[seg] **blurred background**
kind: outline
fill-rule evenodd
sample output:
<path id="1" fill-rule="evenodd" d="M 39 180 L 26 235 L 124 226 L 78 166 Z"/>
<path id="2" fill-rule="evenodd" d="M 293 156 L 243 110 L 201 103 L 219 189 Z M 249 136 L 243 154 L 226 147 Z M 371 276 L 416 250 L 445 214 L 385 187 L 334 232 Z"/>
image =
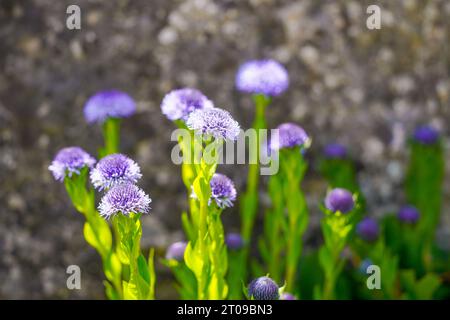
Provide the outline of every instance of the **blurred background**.
<path id="1" fill-rule="evenodd" d="M 312 137 L 313 143 L 308 155 L 311 165 L 304 184 L 312 217 L 306 244 L 313 247 L 320 241 L 318 229 L 319 204 L 328 187 L 318 173 L 317 166 L 324 145 L 336 141 L 347 146 L 358 168 L 359 181 L 367 199 L 368 215 L 377 216 L 396 211 L 404 202 L 403 178 L 408 157 L 407 141 L 412 130 L 419 124 L 433 124 L 445 135 L 447 159 L 450 146 L 448 137 L 450 118 L 449 93 L 449 40 L 450 2 L 445 0 L 398 0 L 394 1 L 322 0 L 163 0 L 105 1 L 1 0 L 0 8 L 0 299 L 81 298 L 104 299 L 100 258 L 85 242 L 82 233 L 83 217 L 73 209 L 62 185 L 54 181 L 47 168 L 55 153 L 64 146 L 79 145 L 94 155 L 102 142 L 100 126 L 85 124 L 82 111 L 87 98 L 98 90 L 114 88 L 128 92 L 138 102 L 138 114 L 123 122 L 121 150 L 141 164 L 144 177 L 139 184 L 153 197 L 152 213 L 144 218 L 143 247 L 155 247 L 160 255 L 172 241 L 183 239 L 179 214 L 186 206 L 186 193 L 180 177 L 180 168 L 172 164 L 170 135 L 175 126 L 160 113 L 160 101 L 170 89 L 188 86 L 200 89 L 219 107 L 229 110 L 244 128 L 248 128 L 254 115 L 250 97 L 237 92 L 234 87 L 235 72 L 241 62 L 256 58 L 274 58 L 284 64 L 289 72 L 291 84 L 287 92 L 274 100 L 267 111 L 270 128 L 287 121 L 299 123 Z M 446 179 L 442 225 L 438 235 L 440 246 L 450 247 L 450 179 Z M 161 298 L 176 297 L 168 269 L 157 263 L 157 296 Z M 72 264 L 80 265 L 82 272 L 82 289 L 70 291 L 66 286 L 66 267 Z M 218 169 L 233 178 L 239 190 L 244 190 L 246 166 L 229 164 Z M 81 30 L 67 30 L 66 25 L 66 7 L 76 3 L 81 9 Z M 381 7 L 381 30 L 368 30 L 366 9 L 371 3 Z M 227 231 L 237 231 L 239 227 L 238 207 L 223 212 Z M 261 193 L 262 201 L 267 204 L 267 196 Z"/>

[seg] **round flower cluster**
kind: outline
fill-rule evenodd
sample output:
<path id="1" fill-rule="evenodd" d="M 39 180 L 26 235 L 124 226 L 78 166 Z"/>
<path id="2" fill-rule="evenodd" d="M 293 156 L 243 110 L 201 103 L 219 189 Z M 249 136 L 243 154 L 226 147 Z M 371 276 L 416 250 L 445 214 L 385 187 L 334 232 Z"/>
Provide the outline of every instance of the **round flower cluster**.
<path id="1" fill-rule="evenodd" d="M 187 245 L 187 242 L 183 241 L 179 241 L 174 243 L 169 246 L 166 252 L 165 259 L 170 260 L 183 261 L 184 257 L 184 253 L 186 249 Z"/>
<path id="2" fill-rule="evenodd" d="M 420 216 L 420 214 L 417 208 L 413 206 L 408 205 L 401 208 L 398 213 L 397 216 L 400 221 L 406 224 L 414 224 L 419 220 Z"/>
<path id="3" fill-rule="evenodd" d="M 214 200 L 219 208 L 232 207 L 233 203 L 236 199 L 237 193 L 233 181 L 225 175 L 217 173 L 212 176 L 210 183 L 211 191 L 211 200 Z"/>
<path id="4" fill-rule="evenodd" d="M 223 139 L 236 140 L 240 131 L 240 127 L 237 121 L 233 119 L 229 112 L 218 108 L 208 108 L 204 109 L 197 109 L 190 113 L 186 123 L 188 128 L 195 131 L 198 134 L 203 134 L 211 136 L 217 139 Z"/>
<path id="5" fill-rule="evenodd" d="M 120 213 L 127 216 L 132 213 L 141 213 L 145 214 L 149 212 L 151 200 L 149 196 L 145 192 L 135 185 L 131 183 L 123 183 L 114 186 L 104 195 L 100 203 L 99 208 L 100 215 L 107 219 L 108 219 L 114 215 Z"/>
<path id="6" fill-rule="evenodd" d="M 90 155 L 81 148 L 79 147 L 67 147 L 60 150 L 55 157 L 51 164 L 48 168 L 52 173 L 54 177 L 57 181 L 63 181 L 65 177 L 72 177 L 73 174 L 80 174 L 80 170 L 85 167 L 91 168 L 95 163 L 97 161 Z"/>
<path id="7" fill-rule="evenodd" d="M 272 139 L 270 143 L 270 150 L 279 150 L 285 148 L 292 148 L 298 146 L 302 146 L 308 144 L 309 138 L 304 129 L 297 125 L 292 123 L 285 123 L 278 126 L 277 129 L 279 130 L 278 139 Z"/>
<path id="8" fill-rule="evenodd" d="M 424 125 L 425 126 L 421 126 L 416 129 L 413 135 L 413 139 L 418 142 L 425 145 L 430 145 L 436 143 L 439 139 L 439 132 L 434 128 L 430 126 Z"/>
<path id="9" fill-rule="evenodd" d="M 344 214 L 349 212 L 353 209 L 355 205 L 352 193 L 347 190 L 340 188 L 335 188 L 328 193 L 325 202 L 325 207 L 329 210 L 333 212 L 340 212 Z"/>
<path id="10" fill-rule="evenodd" d="M 213 103 L 204 95 L 199 90 L 188 88 L 184 88 L 182 89 L 174 90 L 168 93 L 164 98 L 161 104 L 161 108 L 162 112 L 168 119 L 172 121 L 182 119 L 180 120 L 186 121 L 190 113 L 195 110 L 202 109 L 206 109 L 213 108 Z"/>
<path id="11" fill-rule="evenodd" d="M 254 280 L 249 284 L 248 289 L 248 296 L 256 300 L 279 300 L 279 287 L 271 278 L 264 276 L 265 277 L 260 277 Z"/>
<path id="12" fill-rule="evenodd" d="M 336 143 L 331 143 L 333 144 L 328 144 L 324 149 L 324 154 L 327 159 L 343 159 L 347 157 L 347 149 L 343 145 Z"/>
<path id="13" fill-rule="evenodd" d="M 106 90 L 97 93 L 90 98 L 85 105 L 84 110 L 84 114 L 85 118 L 88 123 L 103 123 L 108 118 L 124 118 L 132 116 L 136 111 L 136 105 L 133 99 L 126 93 L 116 90 Z"/>
<path id="14" fill-rule="evenodd" d="M 225 238 L 225 242 L 229 250 L 239 250 L 244 247 L 244 241 L 240 234 L 238 233 L 228 233 Z"/>
<path id="15" fill-rule="evenodd" d="M 360 221 L 356 227 L 356 231 L 360 238 L 366 241 L 367 242 L 373 242 L 377 240 L 380 232 L 379 227 L 379 226 L 376 220 L 368 217 L 365 217 L 361 222 Z"/>
<path id="16" fill-rule="evenodd" d="M 124 155 L 120 154 L 113 154 L 105 157 L 100 160 L 90 174 L 91 181 L 95 188 L 99 190 L 108 189 L 115 185 L 125 182 L 135 183 L 143 176 L 140 172 L 140 168 L 136 162 Z"/>
<path id="17" fill-rule="evenodd" d="M 255 94 L 263 94 L 269 96 L 277 96 L 284 92 L 289 87 L 289 79 L 287 70 L 279 63 L 273 60 L 252 60 L 241 65 L 236 76 L 236 85 L 237 89 L 243 92 Z"/>

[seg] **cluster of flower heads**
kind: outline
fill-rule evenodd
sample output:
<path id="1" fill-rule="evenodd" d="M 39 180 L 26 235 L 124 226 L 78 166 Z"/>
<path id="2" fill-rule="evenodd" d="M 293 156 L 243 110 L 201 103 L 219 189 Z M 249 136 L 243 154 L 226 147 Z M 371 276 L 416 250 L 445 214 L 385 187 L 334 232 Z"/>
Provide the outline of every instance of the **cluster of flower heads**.
<path id="1" fill-rule="evenodd" d="M 108 219 L 112 216 L 119 213 L 127 216 L 131 213 L 148 213 L 151 200 L 148 195 L 134 184 L 142 177 L 139 165 L 133 160 L 122 154 L 111 154 L 101 159 L 90 173 L 91 183 L 99 190 L 108 190 L 102 199 L 99 208 L 100 215 Z"/>
<path id="2" fill-rule="evenodd" d="M 174 90 L 165 95 L 161 104 L 161 109 L 163 114 L 170 120 L 181 120 L 186 121 L 190 113 L 195 110 L 202 109 L 206 109 L 213 108 L 213 104 L 203 93 L 196 89 L 188 88 Z"/>
<path id="3" fill-rule="evenodd" d="M 356 225 L 356 232 L 360 238 L 367 242 L 373 242 L 377 240 L 380 232 L 378 223 L 375 219 L 368 217 L 366 217 Z"/>
<path id="4" fill-rule="evenodd" d="M 425 126 L 421 126 L 416 129 L 413 135 L 413 139 L 417 142 L 426 145 L 431 145 L 436 143 L 439 139 L 439 132 L 434 128 L 430 126 L 424 125 Z"/>
<path id="5" fill-rule="evenodd" d="M 67 147 L 60 150 L 55 157 L 48 169 L 51 171 L 54 177 L 58 181 L 63 181 L 66 176 L 70 177 L 74 174 L 80 175 L 80 170 L 86 167 L 91 168 L 95 164 L 96 160 L 89 154 L 79 147 Z"/>
<path id="6" fill-rule="evenodd" d="M 325 158 L 330 159 L 345 159 L 347 156 L 347 151 L 346 147 L 340 144 L 336 143 L 332 143 L 327 145 L 326 145 L 323 152 Z"/>
<path id="7" fill-rule="evenodd" d="M 187 242 L 183 241 L 177 241 L 179 242 L 175 242 L 169 246 L 166 252 L 165 259 L 170 260 L 183 261 L 184 257 L 184 254 L 187 246 Z"/>
<path id="8" fill-rule="evenodd" d="M 405 206 L 403 206 L 399 211 L 397 215 L 398 219 L 403 223 L 408 224 L 415 224 L 419 219 L 420 218 L 420 214 L 417 208 L 413 206 L 409 205 Z"/>
<path id="9" fill-rule="evenodd" d="M 188 118 L 186 124 L 189 129 L 194 130 L 198 134 L 211 136 L 217 139 L 221 139 L 236 140 L 240 132 L 240 127 L 238 122 L 234 120 L 229 112 L 219 108 L 209 108 L 205 109 L 197 109 L 190 113 Z"/>
<path id="10" fill-rule="evenodd" d="M 351 192 L 345 189 L 339 188 L 335 188 L 328 193 L 325 199 L 325 207 L 332 212 L 340 212 L 344 214 L 349 212 L 353 210 L 355 204 L 353 196 Z"/>
<path id="11" fill-rule="evenodd" d="M 219 173 L 215 173 L 210 181 L 211 194 L 211 198 L 209 200 L 209 206 L 214 201 L 219 208 L 223 209 L 227 207 L 232 207 L 233 203 L 236 199 L 237 193 L 236 189 L 232 180 L 225 175 Z M 191 196 L 193 198 L 197 198 L 197 196 L 193 190 Z"/>
<path id="12" fill-rule="evenodd" d="M 297 125 L 293 123 L 285 123 L 278 126 L 277 129 L 279 130 L 278 139 L 272 139 L 270 143 L 270 150 L 279 150 L 285 148 L 291 148 L 299 146 L 306 146 L 309 142 L 309 138 L 307 134 L 304 129 Z"/>
<path id="13" fill-rule="evenodd" d="M 248 296 L 255 300 L 277 300 L 280 298 L 278 285 L 270 277 L 264 276 L 253 280 L 248 286 Z"/>
<path id="14" fill-rule="evenodd" d="M 214 200 L 219 208 L 232 207 L 233 203 L 236 199 L 237 193 L 233 181 L 225 175 L 217 173 L 212 176 L 210 183 L 211 191 L 211 197 L 210 201 Z"/>
<path id="15" fill-rule="evenodd" d="M 85 105 L 84 110 L 84 114 L 85 118 L 88 123 L 103 123 L 108 118 L 124 118 L 132 116 L 136 111 L 136 105 L 134 100 L 126 93 L 116 90 L 105 90 L 97 93 L 90 98 Z"/>
<path id="16" fill-rule="evenodd" d="M 151 201 L 150 197 L 142 190 L 134 184 L 128 182 L 116 185 L 110 189 L 108 191 L 103 197 L 100 203 L 99 208 L 100 215 L 107 219 L 119 213 L 127 216 L 132 213 L 148 213 Z"/>
<path id="17" fill-rule="evenodd" d="M 237 89 L 243 92 L 255 94 L 263 94 L 267 96 L 277 96 L 284 92 L 289 87 L 289 79 L 287 70 L 282 65 L 276 61 L 268 59 L 270 60 L 255 60 L 249 61 L 241 65 L 236 76 L 236 85 Z"/>
<path id="18" fill-rule="evenodd" d="M 239 233 L 228 233 L 225 238 L 225 242 L 227 246 L 228 249 L 233 250 L 239 250 L 244 247 L 245 243 L 244 244 L 244 240 L 242 237 Z"/>
<path id="19" fill-rule="evenodd" d="M 99 190 L 108 189 L 114 186 L 125 182 L 136 183 L 142 176 L 139 165 L 134 161 L 128 157 L 122 154 L 111 154 L 101 159 L 97 164 L 94 169 L 91 170 L 90 177 L 91 181 L 95 188 Z"/>

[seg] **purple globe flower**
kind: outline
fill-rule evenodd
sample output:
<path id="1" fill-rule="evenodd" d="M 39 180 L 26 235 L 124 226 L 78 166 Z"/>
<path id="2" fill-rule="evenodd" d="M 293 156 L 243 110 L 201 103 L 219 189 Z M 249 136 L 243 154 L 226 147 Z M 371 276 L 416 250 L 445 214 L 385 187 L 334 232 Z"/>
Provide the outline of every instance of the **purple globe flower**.
<path id="1" fill-rule="evenodd" d="M 265 277 L 260 277 L 254 280 L 249 284 L 248 289 L 248 295 L 255 300 L 279 300 L 279 289 L 277 284 L 273 280 L 268 277 L 264 276 Z"/>
<path id="2" fill-rule="evenodd" d="M 434 128 L 430 126 L 421 126 L 416 129 L 413 135 L 414 140 L 420 143 L 425 145 L 429 145 L 433 144 L 437 142 L 439 138 L 439 132 Z"/>
<path id="3" fill-rule="evenodd" d="M 333 144 L 328 144 L 324 149 L 324 154 L 326 158 L 331 159 L 343 159 L 347 157 L 347 149 L 343 145 L 336 143 L 331 143 Z"/>
<path id="4" fill-rule="evenodd" d="M 236 85 L 237 89 L 243 92 L 255 94 L 263 94 L 269 96 L 277 96 L 284 92 L 289 87 L 289 79 L 287 70 L 279 63 L 273 60 L 252 60 L 254 61 L 249 61 L 241 65 L 236 76 Z"/>
<path id="5" fill-rule="evenodd" d="M 420 214 L 417 208 L 413 206 L 407 205 L 409 206 L 405 206 L 400 209 L 397 216 L 400 221 L 407 224 L 415 224 L 418 220 L 420 218 Z"/>
<path id="6" fill-rule="evenodd" d="M 280 299 L 281 300 L 297 300 L 295 296 L 290 293 L 285 292 L 281 294 Z"/>
<path id="7" fill-rule="evenodd" d="M 187 242 L 181 241 L 171 244 L 167 249 L 165 258 L 168 260 L 175 260 L 180 262 L 184 260 L 184 253 L 187 246 Z"/>
<path id="8" fill-rule="evenodd" d="M 333 212 L 340 212 L 345 214 L 349 212 L 353 209 L 355 205 L 352 193 L 347 190 L 340 188 L 335 188 L 328 193 L 325 200 L 325 205 L 327 209 Z"/>
<path id="9" fill-rule="evenodd" d="M 237 193 L 233 181 L 226 176 L 225 175 L 216 173 L 212 177 L 210 182 L 211 192 L 211 197 L 216 203 L 219 208 L 232 207 L 235 200 Z"/>
<path id="10" fill-rule="evenodd" d="M 244 245 L 244 241 L 240 234 L 238 233 L 230 233 L 226 235 L 225 242 L 229 250 L 240 250 Z"/>
<path id="11" fill-rule="evenodd" d="M 114 215 L 120 213 L 127 216 L 131 213 L 140 213 L 145 214 L 149 212 L 151 200 L 149 196 L 145 192 L 135 185 L 130 183 L 124 183 L 113 186 L 103 197 L 100 203 L 99 208 L 100 215 L 107 219 L 108 219 Z"/>
<path id="12" fill-rule="evenodd" d="M 293 123 L 285 123 L 278 126 L 277 128 L 279 131 L 279 139 L 272 139 L 270 143 L 270 150 L 279 150 L 283 148 L 290 148 L 298 146 L 302 146 L 308 143 L 309 138 L 305 131 L 299 126 Z"/>
<path id="13" fill-rule="evenodd" d="M 368 217 L 365 217 L 361 222 L 360 221 L 356 227 L 356 231 L 360 238 L 368 242 L 373 242 L 377 240 L 379 235 L 380 229 L 379 231 L 379 226 L 376 220 Z"/>
<path id="14" fill-rule="evenodd" d="M 134 100 L 126 93 L 116 90 L 104 90 L 106 91 L 101 91 L 89 98 L 84 108 L 84 114 L 85 118 L 88 123 L 103 123 L 108 118 L 124 118 L 132 116 L 136 111 L 136 105 Z"/>
<path id="15" fill-rule="evenodd" d="M 79 147 L 67 147 L 60 150 L 56 155 L 50 166 L 48 168 L 52 173 L 54 177 L 57 181 L 63 181 L 66 176 L 70 177 L 74 174 L 80 174 L 80 170 L 84 167 L 91 167 L 95 164 L 96 160 L 89 154 Z"/>
<path id="16" fill-rule="evenodd" d="M 190 113 L 195 110 L 200 109 L 204 109 L 213 108 L 213 103 L 204 95 L 198 90 L 189 88 L 185 88 L 183 89 L 173 90 L 165 96 L 162 102 L 161 106 L 162 112 L 168 119 L 173 121 L 180 119 L 186 121 Z"/>
<path id="17" fill-rule="evenodd" d="M 123 154 L 111 154 L 101 159 L 97 164 L 93 170 L 91 170 L 90 177 L 91 181 L 95 188 L 99 190 L 108 189 L 117 184 L 127 182 L 136 183 L 142 176 L 138 164 Z"/>
<path id="18" fill-rule="evenodd" d="M 218 108 L 208 108 L 206 109 L 197 109 L 190 113 L 186 123 L 188 128 L 195 131 L 198 134 L 203 134 L 212 136 L 218 139 L 223 139 L 236 140 L 240 131 L 239 123 L 233 119 L 229 112 Z"/>

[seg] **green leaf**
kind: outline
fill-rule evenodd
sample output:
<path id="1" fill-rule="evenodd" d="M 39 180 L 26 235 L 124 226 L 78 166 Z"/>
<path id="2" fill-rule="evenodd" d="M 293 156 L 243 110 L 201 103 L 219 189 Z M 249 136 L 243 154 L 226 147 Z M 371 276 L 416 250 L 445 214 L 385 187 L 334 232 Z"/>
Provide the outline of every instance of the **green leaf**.
<path id="1" fill-rule="evenodd" d="M 109 300 L 119 300 L 120 298 L 120 296 L 111 284 L 107 281 L 103 281 L 105 288 L 106 295 Z"/>
<path id="2" fill-rule="evenodd" d="M 149 270 L 147 264 L 147 262 L 143 255 L 142 254 L 138 257 L 137 262 L 138 270 L 139 274 L 142 278 L 147 284 L 150 284 L 150 277 Z"/>
<path id="3" fill-rule="evenodd" d="M 117 281 L 117 279 L 120 279 L 122 270 L 122 266 L 119 258 L 114 252 L 110 252 L 104 260 L 104 270 L 106 278 L 112 282 Z"/>
<path id="4" fill-rule="evenodd" d="M 148 299 L 149 299 L 153 300 L 155 297 L 155 288 L 156 278 L 154 266 L 154 249 L 152 248 L 149 253 L 148 262 L 148 272 L 150 281 L 149 282 L 149 288 Z"/>
<path id="5" fill-rule="evenodd" d="M 123 289 L 124 299 L 127 300 L 137 300 L 138 298 L 138 292 L 136 284 L 130 281 L 130 282 L 123 281 Z"/>
<path id="6" fill-rule="evenodd" d="M 184 258 L 186 264 L 189 268 L 197 277 L 201 275 L 202 274 L 204 265 L 202 256 L 198 249 L 192 246 L 192 242 L 189 242 L 187 246 L 185 251 Z"/>
<path id="7" fill-rule="evenodd" d="M 195 232 L 192 224 L 187 214 L 187 212 L 183 211 L 181 216 L 182 224 L 184 230 L 189 240 L 195 240 Z"/>
<path id="8" fill-rule="evenodd" d="M 104 221 L 99 220 L 93 224 L 86 222 L 83 230 L 84 236 L 87 242 L 99 252 L 102 257 L 106 257 L 107 253 L 111 249 L 112 243 L 112 235 L 108 224 Z"/>

